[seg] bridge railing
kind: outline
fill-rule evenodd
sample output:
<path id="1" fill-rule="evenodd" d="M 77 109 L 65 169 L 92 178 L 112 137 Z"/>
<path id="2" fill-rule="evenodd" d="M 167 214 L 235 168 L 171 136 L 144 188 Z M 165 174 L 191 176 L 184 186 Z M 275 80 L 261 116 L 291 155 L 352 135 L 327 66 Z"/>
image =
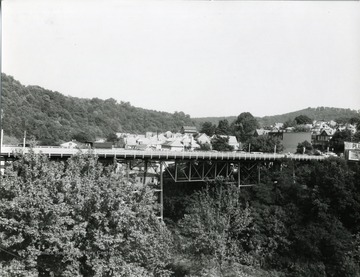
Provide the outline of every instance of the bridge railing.
<path id="1" fill-rule="evenodd" d="M 85 149 L 67 148 L 57 147 L 39 146 L 32 148 L 35 153 L 42 153 L 51 156 L 71 156 L 80 152 L 85 153 L 92 153 L 104 157 L 134 158 L 167 159 L 198 159 L 221 160 L 275 160 L 285 158 L 293 160 L 322 160 L 327 157 L 321 156 L 295 155 L 271 153 L 255 153 L 223 152 L 201 151 L 180 151 L 144 150 L 146 151 L 138 150 L 130 150 L 121 148 L 103 149 Z M 30 149 L 29 147 L 13 146 L 3 146 L 1 149 L 1 156 L 10 156 L 17 152 L 22 152 L 27 153 Z"/>

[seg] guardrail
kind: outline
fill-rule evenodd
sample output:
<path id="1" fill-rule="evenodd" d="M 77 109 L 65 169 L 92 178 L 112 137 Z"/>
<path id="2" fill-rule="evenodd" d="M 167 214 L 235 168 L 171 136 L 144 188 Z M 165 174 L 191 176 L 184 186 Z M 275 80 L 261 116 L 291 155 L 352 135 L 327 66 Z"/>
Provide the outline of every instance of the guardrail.
<path id="1" fill-rule="evenodd" d="M 276 160 L 284 158 L 294 160 L 323 160 L 327 157 L 321 156 L 295 155 L 271 153 L 249 153 L 227 152 L 193 151 L 195 152 L 185 151 L 164 151 L 156 150 L 150 151 L 132 150 L 128 150 L 120 148 L 106 149 L 79 149 L 55 147 L 46 147 L 43 146 L 31 148 L 35 153 L 41 153 L 49 156 L 50 157 L 68 157 L 80 153 L 90 153 L 98 155 L 100 157 L 109 158 L 116 157 L 114 158 L 136 159 L 140 159 L 179 160 L 183 159 L 198 160 L 198 159 L 205 160 L 207 159 L 212 160 L 270 160 Z M 26 147 L 12 146 L 3 146 L 1 149 L 1 156 L 8 157 L 12 157 L 17 152 L 21 152 L 26 153 L 30 151 L 30 148 Z"/>

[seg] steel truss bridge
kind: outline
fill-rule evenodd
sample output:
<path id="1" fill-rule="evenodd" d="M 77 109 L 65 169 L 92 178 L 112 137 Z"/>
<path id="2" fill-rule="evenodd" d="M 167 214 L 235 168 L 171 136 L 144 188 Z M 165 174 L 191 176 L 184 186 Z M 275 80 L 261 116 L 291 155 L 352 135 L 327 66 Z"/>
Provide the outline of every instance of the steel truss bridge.
<path id="1" fill-rule="evenodd" d="M 118 148 L 108 149 L 74 149 L 55 147 L 36 147 L 32 148 L 8 146 L 2 146 L 0 158 L 2 162 L 16 159 L 17 153 L 25 153 L 32 152 L 46 155 L 51 159 L 59 160 L 68 158 L 72 156 L 80 153 L 97 155 L 100 161 L 115 162 L 126 165 L 127 175 L 135 167 L 141 168 L 140 174 L 143 174 L 142 182 L 145 184 L 149 169 L 152 168 L 159 178 L 159 183 L 155 190 L 160 193 L 159 198 L 161 208 L 160 217 L 163 218 L 163 190 L 164 178 L 169 178 L 176 182 L 203 182 L 212 181 L 218 178 L 222 178 L 225 182 L 237 184 L 239 188 L 249 186 L 260 183 L 261 179 L 261 167 L 271 167 L 280 165 L 284 160 L 288 160 L 304 162 L 318 160 L 316 161 L 327 159 L 322 156 L 294 155 L 271 153 L 250 153 L 228 152 L 217 152 L 203 151 L 201 152 L 149 151 L 127 150 Z"/>

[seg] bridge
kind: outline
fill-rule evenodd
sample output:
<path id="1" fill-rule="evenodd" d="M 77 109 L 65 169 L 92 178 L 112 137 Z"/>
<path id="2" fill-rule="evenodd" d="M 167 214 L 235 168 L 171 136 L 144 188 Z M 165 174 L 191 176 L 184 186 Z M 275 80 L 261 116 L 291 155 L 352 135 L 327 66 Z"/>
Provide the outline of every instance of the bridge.
<path id="1" fill-rule="evenodd" d="M 81 149 L 56 147 L 38 146 L 33 148 L 14 146 L 2 146 L 0 156 L 6 159 L 16 156 L 16 153 L 22 152 L 27 154 L 31 149 L 36 153 L 41 153 L 48 156 L 50 158 L 67 158 L 80 153 L 90 153 L 96 155 L 101 158 L 109 159 L 113 158 L 134 159 L 146 159 L 163 161 L 186 160 L 202 160 L 229 161 L 256 160 L 260 161 L 273 160 L 271 161 L 286 159 L 302 161 L 317 160 L 322 160 L 326 158 L 323 156 L 314 156 L 290 154 L 265 153 L 229 152 L 194 151 L 162 151 L 158 150 L 151 151 L 129 150 L 121 148 L 103 149 Z"/>
<path id="2" fill-rule="evenodd" d="M 148 174 L 148 170 L 152 167 L 158 176 L 159 180 L 159 186 L 155 190 L 159 192 L 159 201 L 161 205 L 160 217 L 163 218 L 163 192 L 164 174 L 175 182 L 202 182 L 214 180 L 217 178 L 222 178 L 230 183 L 236 183 L 239 188 L 250 186 L 260 182 L 261 168 L 265 166 L 270 167 L 279 166 L 285 160 L 304 162 L 311 161 L 320 161 L 327 158 L 323 156 L 316 156 L 272 153 L 221 152 L 203 151 L 151 151 L 129 150 L 121 148 L 103 149 L 79 149 L 55 147 L 38 146 L 33 148 L 13 146 L 2 146 L 0 156 L 1 162 L 15 160 L 18 153 L 28 153 L 32 151 L 37 154 L 42 154 L 47 155 L 49 159 L 62 160 L 81 153 L 88 154 L 97 155 L 99 160 L 103 160 L 125 164 L 127 171 L 127 175 L 135 167 L 142 168 L 140 173 L 142 183 L 146 185 Z"/>

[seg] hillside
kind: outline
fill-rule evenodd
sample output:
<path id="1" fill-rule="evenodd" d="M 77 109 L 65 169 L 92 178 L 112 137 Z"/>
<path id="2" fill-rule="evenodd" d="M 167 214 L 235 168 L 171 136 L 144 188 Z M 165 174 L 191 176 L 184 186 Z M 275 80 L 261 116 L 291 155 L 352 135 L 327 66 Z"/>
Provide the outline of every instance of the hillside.
<path id="1" fill-rule="evenodd" d="M 233 122 L 237 115 L 230 117 L 218 117 L 192 118 L 182 112 L 169 113 L 133 107 L 129 102 L 118 102 L 114 99 L 101 100 L 97 98 L 89 99 L 71 97 L 36 86 L 25 86 L 10 76 L 2 73 L 2 93 L 3 129 L 6 137 L 21 139 L 26 131 L 28 138 L 34 137 L 42 144 L 57 144 L 63 141 L 68 141 L 78 134 L 82 134 L 91 139 L 98 137 L 103 137 L 116 132 L 126 132 L 142 134 L 148 131 L 158 132 L 171 131 L 178 132 L 183 125 L 196 125 L 200 131 L 202 124 L 207 121 L 217 125 L 220 120 L 227 119 L 229 123 Z M 284 122 L 299 115 L 305 115 L 313 119 L 322 120 L 330 120 L 347 119 L 359 115 L 356 110 L 322 107 L 317 108 L 309 108 L 281 115 L 267 116 L 257 119 L 261 126 L 268 126 L 278 122 Z"/>
<path id="2" fill-rule="evenodd" d="M 314 120 L 321 120 L 328 121 L 332 120 L 339 121 L 348 119 L 352 117 L 357 117 L 359 113 L 355 110 L 338 108 L 330 107 L 324 107 L 310 108 L 309 108 L 293 112 L 280 115 L 268 116 L 263 117 L 258 119 L 261 125 L 266 126 L 273 124 L 277 122 L 285 122 L 288 120 L 292 120 L 296 117 L 300 115 L 305 115 Z"/>
<path id="3" fill-rule="evenodd" d="M 118 102 L 113 99 L 102 100 L 97 98 L 89 99 L 85 99 L 66 96 L 58 92 L 51 91 L 37 86 L 25 86 L 10 76 L 2 73 L 2 89 L 3 127 L 5 135 L 21 139 L 25 130 L 27 133 L 27 137 L 34 137 L 43 144 L 53 144 L 72 139 L 77 134 L 82 132 L 87 134 L 88 138 L 105 137 L 110 133 L 119 132 L 144 133 L 148 131 L 160 132 L 169 130 L 178 132 L 182 125 L 193 125 L 189 115 L 186 115 L 182 112 L 169 113 L 143 109 L 135 107 L 127 102 Z"/>
<path id="4" fill-rule="evenodd" d="M 314 120 L 323 120 L 328 121 L 333 120 L 338 121 L 347 120 L 353 117 L 359 116 L 359 113 L 355 110 L 338 108 L 328 107 L 324 107 L 310 108 L 309 108 L 284 114 L 278 115 L 269 116 L 261 117 L 256 117 L 256 118 L 261 126 L 269 126 L 275 124 L 273 123 L 281 122 L 283 123 L 289 120 L 292 120 L 296 117 L 300 115 L 305 115 Z M 227 119 L 229 123 L 230 123 L 236 119 L 236 116 L 229 117 L 211 117 L 197 118 L 193 118 L 193 120 L 199 128 L 204 122 L 210 122 L 217 125 L 220 120 Z"/>

